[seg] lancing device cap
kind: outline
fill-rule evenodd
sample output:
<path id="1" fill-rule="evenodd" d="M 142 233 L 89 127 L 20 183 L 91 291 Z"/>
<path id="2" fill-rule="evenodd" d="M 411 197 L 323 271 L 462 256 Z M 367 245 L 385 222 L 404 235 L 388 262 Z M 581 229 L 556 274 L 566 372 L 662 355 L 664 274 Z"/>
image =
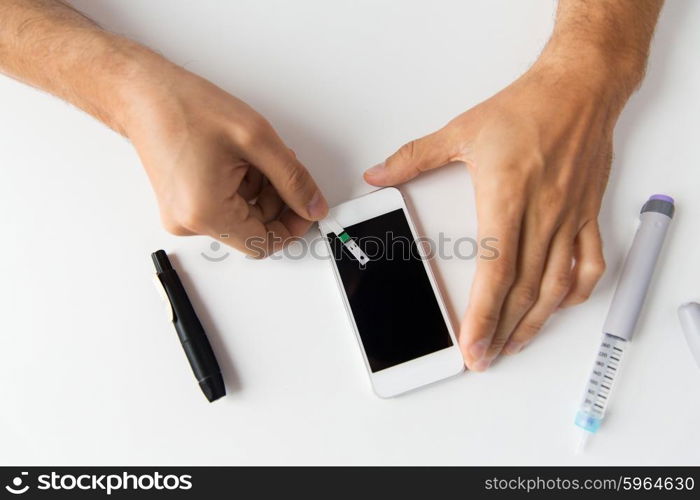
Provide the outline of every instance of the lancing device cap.
<path id="1" fill-rule="evenodd" d="M 700 304 L 693 302 L 689 302 L 680 306 L 678 312 L 682 328 L 691 352 L 693 355 L 697 364 L 700 368 Z"/>

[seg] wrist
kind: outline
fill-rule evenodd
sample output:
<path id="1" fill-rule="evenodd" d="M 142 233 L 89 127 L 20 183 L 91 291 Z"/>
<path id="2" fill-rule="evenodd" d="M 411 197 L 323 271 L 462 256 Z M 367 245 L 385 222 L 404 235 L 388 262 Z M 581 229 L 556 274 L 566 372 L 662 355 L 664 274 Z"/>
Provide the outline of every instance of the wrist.
<path id="1" fill-rule="evenodd" d="M 66 96 L 77 105 L 93 115 L 119 133 L 128 137 L 130 128 L 144 115 L 144 108 L 150 105 L 166 91 L 172 78 L 167 77 L 176 66 L 149 49 L 131 40 L 99 30 L 90 42 L 90 70 L 88 74 L 75 72 L 77 76 L 72 87 L 71 96 Z"/>
<path id="2" fill-rule="evenodd" d="M 646 60 L 646 54 L 615 50 L 611 50 L 596 42 L 570 36 L 566 37 L 555 34 L 550 40 L 532 69 L 545 68 L 563 79 L 572 82 L 599 96 L 608 98 L 621 108 L 638 86 L 643 78 Z"/>

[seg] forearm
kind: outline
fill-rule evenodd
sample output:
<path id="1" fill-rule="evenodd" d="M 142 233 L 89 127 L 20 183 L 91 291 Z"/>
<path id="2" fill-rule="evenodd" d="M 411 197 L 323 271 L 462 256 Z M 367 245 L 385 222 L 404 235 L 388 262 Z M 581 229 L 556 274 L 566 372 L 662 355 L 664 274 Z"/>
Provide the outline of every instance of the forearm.
<path id="1" fill-rule="evenodd" d="M 47 91 L 74 104 L 124 135 L 128 111 L 134 106 L 131 97 L 135 88 L 146 84 L 144 79 L 145 67 L 151 64 L 169 64 L 164 59 L 134 42 L 103 30 L 93 22 L 69 6 L 57 0 L 0 0 L 0 71 L 24 82 Z"/>
<path id="2" fill-rule="evenodd" d="M 581 69 L 592 82 L 614 87 L 621 101 L 625 101 L 643 80 L 651 39 L 664 0 L 559 0 L 554 30 L 550 40 L 543 51 L 540 60 L 551 66 L 557 66 L 565 71 L 570 68 L 577 70 Z"/>

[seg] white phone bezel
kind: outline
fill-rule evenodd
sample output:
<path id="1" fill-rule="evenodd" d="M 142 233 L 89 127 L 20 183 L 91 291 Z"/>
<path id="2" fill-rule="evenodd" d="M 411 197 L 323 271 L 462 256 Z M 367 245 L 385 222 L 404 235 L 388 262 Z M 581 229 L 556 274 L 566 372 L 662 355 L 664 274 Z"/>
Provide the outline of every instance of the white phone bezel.
<path id="1" fill-rule="evenodd" d="M 352 327 L 361 350 L 364 362 L 374 391 L 379 397 L 388 398 L 460 373 L 464 370 L 464 363 L 445 305 L 422 247 L 418 245 L 426 272 L 453 344 L 452 346 L 373 373 L 370 367 L 364 347 L 340 276 L 333 257 L 329 259 Z M 403 210 L 414 240 L 418 238 L 412 221 L 400 191 L 395 188 L 385 188 L 348 201 L 330 209 L 328 214 L 342 226 L 346 227 L 398 209 Z M 321 230 L 322 236 L 330 256 L 333 255 L 328 241 Z"/>

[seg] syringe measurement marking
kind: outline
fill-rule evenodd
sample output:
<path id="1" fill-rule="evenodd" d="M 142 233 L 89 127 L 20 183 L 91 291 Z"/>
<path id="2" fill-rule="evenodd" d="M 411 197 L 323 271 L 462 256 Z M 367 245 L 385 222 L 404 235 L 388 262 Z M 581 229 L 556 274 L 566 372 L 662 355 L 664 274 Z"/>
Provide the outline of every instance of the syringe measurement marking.
<path id="1" fill-rule="evenodd" d="M 603 342 L 597 358 L 595 362 L 595 367 L 589 380 L 589 386 L 586 392 L 584 403 L 592 414 L 601 416 L 605 410 L 614 381 L 614 377 L 619 367 L 624 350 L 610 342 Z"/>

